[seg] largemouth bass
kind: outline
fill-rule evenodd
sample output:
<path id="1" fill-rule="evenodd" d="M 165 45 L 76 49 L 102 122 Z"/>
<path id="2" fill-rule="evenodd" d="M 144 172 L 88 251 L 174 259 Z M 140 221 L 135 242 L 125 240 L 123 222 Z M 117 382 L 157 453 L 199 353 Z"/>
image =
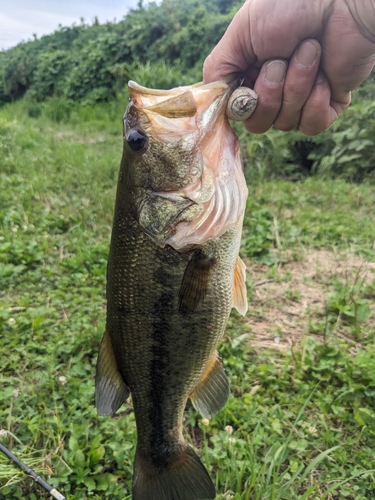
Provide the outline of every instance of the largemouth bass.
<path id="1" fill-rule="evenodd" d="M 240 82 L 225 80 L 206 85 L 200 84 L 165 91 L 144 88 L 134 82 L 129 82 L 131 100 L 124 117 L 124 148 L 119 177 L 108 267 L 107 296 L 107 324 L 98 359 L 96 379 L 96 404 L 99 415 L 112 415 L 132 394 L 138 437 L 134 467 L 133 500 L 202 500 L 215 498 L 215 489 L 203 464 L 183 436 L 183 414 L 188 398 L 203 417 L 209 418 L 223 407 L 229 395 L 229 383 L 216 349 L 223 334 L 232 306 L 244 315 L 247 309 L 245 267 L 238 255 L 247 189 L 241 165 L 239 143 L 226 118 L 226 108 L 229 98 Z"/>

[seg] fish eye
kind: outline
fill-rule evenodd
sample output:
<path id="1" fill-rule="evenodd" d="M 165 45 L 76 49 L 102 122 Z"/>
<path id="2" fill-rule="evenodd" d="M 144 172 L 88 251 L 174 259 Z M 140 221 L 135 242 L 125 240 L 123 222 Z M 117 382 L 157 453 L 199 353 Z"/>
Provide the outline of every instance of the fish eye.
<path id="1" fill-rule="evenodd" d="M 132 151 L 138 152 L 142 150 L 145 146 L 147 141 L 146 135 L 141 131 L 133 129 L 128 135 L 126 139 L 130 148 L 132 149 Z"/>

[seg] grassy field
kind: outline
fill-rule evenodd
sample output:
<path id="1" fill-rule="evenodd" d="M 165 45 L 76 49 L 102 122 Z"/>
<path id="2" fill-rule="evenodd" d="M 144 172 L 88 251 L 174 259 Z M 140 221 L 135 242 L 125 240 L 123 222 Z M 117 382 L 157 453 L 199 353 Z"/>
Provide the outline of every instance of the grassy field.
<path id="1" fill-rule="evenodd" d="M 247 265 L 250 311 L 245 319 L 233 312 L 220 351 L 232 385 L 232 395 L 225 408 L 211 421 L 203 421 L 190 405 L 186 411 L 185 429 L 188 441 L 197 448 L 217 487 L 219 500 L 308 500 L 329 499 L 367 500 L 375 496 L 375 327 L 374 318 L 375 278 L 373 261 L 375 256 L 374 189 L 370 186 L 311 178 L 303 182 L 264 182 L 250 187 L 242 250 Z M 114 418 L 98 418 L 93 402 L 95 363 L 105 319 L 105 275 L 117 173 L 122 150 L 121 133 L 121 113 L 126 101 L 106 107 L 64 109 L 64 103 L 57 100 L 38 109 L 22 102 L 0 109 L 0 435 L 2 442 L 71 500 L 88 499 L 129 499 L 136 434 L 131 404 L 125 405 Z M 0 498 L 37 500 L 49 496 L 0 456 Z"/>

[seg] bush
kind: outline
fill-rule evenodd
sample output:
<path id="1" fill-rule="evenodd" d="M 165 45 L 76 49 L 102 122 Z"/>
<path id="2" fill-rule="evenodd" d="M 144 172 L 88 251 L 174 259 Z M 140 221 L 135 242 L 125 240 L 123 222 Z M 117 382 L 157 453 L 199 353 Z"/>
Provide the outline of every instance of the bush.
<path id="1" fill-rule="evenodd" d="M 328 178 L 339 178 L 351 182 L 361 182 L 365 181 L 375 183 L 375 102 L 367 97 L 366 88 L 372 88 L 373 84 L 371 78 L 363 87 L 356 97 L 357 102 L 361 97 L 363 101 L 355 103 L 349 107 L 329 129 L 315 137 L 308 137 L 296 130 L 286 134 L 273 129 L 261 135 L 252 135 L 244 132 L 241 126 L 235 125 L 240 135 L 247 179 L 252 183 L 267 179 L 284 178 L 295 181 L 314 174 Z"/>
<path id="2" fill-rule="evenodd" d="M 66 76 L 71 65 L 70 57 L 68 52 L 60 50 L 57 50 L 53 52 L 45 52 L 41 53 L 38 59 L 38 64 L 33 79 L 33 84 L 31 88 L 31 97 L 37 101 L 42 101 L 49 97 L 54 95 L 61 96 L 64 92 L 64 84 Z"/>
<path id="3" fill-rule="evenodd" d="M 35 103 L 31 102 L 27 104 L 26 109 L 27 115 L 32 118 L 37 118 L 40 116 L 42 112 L 41 105 L 37 103 Z"/>
<path id="4" fill-rule="evenodd" d="M 69 120 L 72 110 L 72 105 L 69 101 L 64 98 L 57 97 L 53 97 L 46 101 L 43 105 L 43 110 L 46 116 L 51 120 L 58 123 L 70 121 Z"/>
<path id="5" fill-rule="evenodd" d="M 315 138 L 316 148 L 308 155 L 314 162 L 314 169 L 320 175 L 331 178 L 342 178 L 351 182 L 361 182 L 365 180 L 374 183 L 375 179 L 375 101 L 365 101 L 354 105 L 346 111 L 338 121 L 333 125 L 332 129 Z"/>

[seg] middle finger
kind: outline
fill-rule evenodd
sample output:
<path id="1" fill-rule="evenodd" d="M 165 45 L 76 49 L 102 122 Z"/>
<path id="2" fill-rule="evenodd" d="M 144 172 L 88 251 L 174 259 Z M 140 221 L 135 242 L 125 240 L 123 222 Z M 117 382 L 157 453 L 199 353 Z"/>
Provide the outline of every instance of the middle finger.
<path id="1" fill-rule="evenodd" d="M 301 43 L 291 58 L 284 84 L 282 105 L 274 124 L 275 127 L 284 131 L 291 130 L 297 127 L 299 123 L 303 107 L 311 92 L 319 67 L 321 52 L 320 44 L 315 39 L 308 39 Z"/>

